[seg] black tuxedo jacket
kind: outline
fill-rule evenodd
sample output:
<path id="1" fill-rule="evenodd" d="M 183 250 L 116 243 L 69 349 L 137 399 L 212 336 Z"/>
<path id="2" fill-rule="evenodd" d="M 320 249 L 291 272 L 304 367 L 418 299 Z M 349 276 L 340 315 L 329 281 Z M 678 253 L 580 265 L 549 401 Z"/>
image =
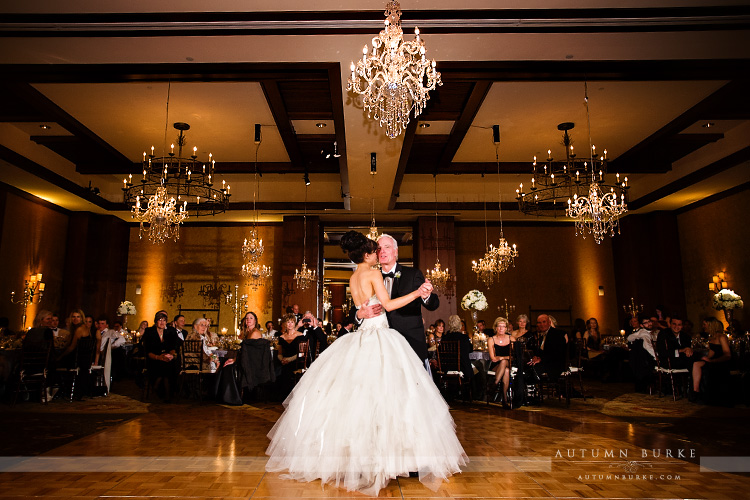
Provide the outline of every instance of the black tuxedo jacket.
<path id="1" fill-rule="evenodd" d="M 327 336 L 320 326 L 315 328 L 302 326 L 297 330 L 305 335 L 302 341 L 308 341 L 308 365 L 316 359 L 316 350 L 318 355 L 324 351 L 328 347 Z"/>
<path id="2" fill-rule="evenodd" d="M 566 333 L 564 330 L 551 327 L 547 332 L 543 350 L 541 347 L 542 339 L 540 334 L 538 339 L 540 347 L 537 351 L 537 356 L 541 357 L 541 362 L 546 372 L 552 377 L 557 377 L 565 370 L 568 361 L 567 352 L 567 345 L 565 337 Z"/>
<path id="3" fill-rule="evenodd" d="M 433 293 L 426 302 L 419 297 L 405 306 L 387 313 L 389 326 L 402 334 L 418 356 L 423 360 L 427 359 L 428 355 L 425 333 L 424 322 L 422 316 L 422 306 L 431 312 L 439 308 L 439 298 Z M 394 274 L 400 273 L 400 277 L 394 277 L 391 294 L 392 299 L 406 295 L 420 287 L 425 281 L 423 273 L 418 269 L 410 267 L 404 267 L 397 263 L 394 269 Z"/>

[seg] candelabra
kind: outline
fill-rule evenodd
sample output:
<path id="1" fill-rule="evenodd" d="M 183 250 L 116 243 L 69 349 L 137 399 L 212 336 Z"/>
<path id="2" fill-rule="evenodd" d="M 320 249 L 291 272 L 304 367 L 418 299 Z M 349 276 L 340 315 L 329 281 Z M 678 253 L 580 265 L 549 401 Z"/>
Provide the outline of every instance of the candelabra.
<path id="1" fill-rule="evenodd" d="M 236 335 L 239 335 L 240 331 L 240 314 L 248 309 L 247 305 L 248 295 L 246 294 L 239 295 L 239 285 L 235 283 L 234 289 L 234 293 L 230 292 L 226 295 L 225 301 L 227 305 L 231 304 L 231 308 L 234 315 L 235 331 Z"/>
<path id="2" fill-rule="evenodd" d="M 504 312 L 503 310 L 506 319 L 509 319 L 511 313 L 515 312 L 516 308 L 516 306 L 511 304 L 510 306 L 508 303 L 507 298 L 504 298 Z"/>
<path id="3" fill-rule="evenodd" d="M 625 313 L 631 317 L 635 317 L 642 312 L 644 308 L 643 304 L 637 305 L 633 298 L 631 297 L 630 304 L 622 306 Z"/>
<path id="4" fill-rule="evenodd" d="M 21 330 L 24 331 L 25 327 L 27 312 L 27 308 L 29 304 L 34 303 L 36 298 L 36 303 L 41 302 L 45 288 L 45 283 L 42 282 L 42 273 L 31 274 L 29 279 L 24 281 L 24 288 L 20 298 L 16 301 L 15 296 L 15 291 L 11 291 L 11 303 L 22 305 L 22 325 Z"/>

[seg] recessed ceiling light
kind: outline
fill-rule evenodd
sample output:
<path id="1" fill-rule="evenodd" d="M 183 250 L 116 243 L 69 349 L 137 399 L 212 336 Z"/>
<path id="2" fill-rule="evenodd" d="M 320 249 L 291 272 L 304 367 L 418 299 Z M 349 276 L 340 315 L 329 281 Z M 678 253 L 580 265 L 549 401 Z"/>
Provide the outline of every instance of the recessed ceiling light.
<path id="1" fill-rule="evenodd" d="M 46 124 L 40 124 L 39 127 L 44 130 L 48 130 L 52 127 Z"/>
<path id="2" fill-rule="evenodd" d="M 702 125 L 703 128 L 710 128 L 714 126 L 716 124 L 712 122 L 707 122 Z"/>
<path id="3" fill-rule="evenodd" d="M 430 127 L 430 123 L 424 122 L 420 122 L 419 126 L 422 128 L 428 128 Z"/>
<path id="4" fill-rule="evenodd" d="M 320 122 L 318 123 L 316 123 L 316 127 L 320 128 L 324 128 L 328 125 L 326 123 Z"/>

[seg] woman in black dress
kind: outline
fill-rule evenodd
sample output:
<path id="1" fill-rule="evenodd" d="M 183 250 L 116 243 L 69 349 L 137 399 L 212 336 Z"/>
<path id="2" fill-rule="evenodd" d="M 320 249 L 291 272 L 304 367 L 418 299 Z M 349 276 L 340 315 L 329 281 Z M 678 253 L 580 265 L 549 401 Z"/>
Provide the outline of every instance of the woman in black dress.
<path id="1" fill-rule="evenodd" d="M 278 342 L 278 351 L 277 358 L 281 365 L 281 372 L 278 377 L 280 389 L 280 395 L 283 400 L 289 394 L 294 386 L 294 372 L 297 367 L 297 360 L 299 353 L 299 344 L 306 338 L 297 331 L 297 321 L 296 317 L 292 312 L 282 317 L 281 324 L 281 328 L 282 334 L 277 338 Z"/>
<path id="2" fill-rule="evenodd" d="M 510 355 L 511 343 L 516 341 L 508 330 L 508 322 L 506 318 L 499 317 L 494 320 L 493 327 L 494 335 L 488 339 L 488 350 L 491 363 L 490 370 L 495 370 L 495 384 L 500 388 L 499 384 L 502 380 L 502 401 L 504 405 L 507 404 L 506 398 L 510 382 Z"/>
<path id="3" fill-rule="evenodd" d="M 709 350 L 707 354 L 693 363 L 693 391 L 690 398 L 692 402 L 704 402 L 707 394 L 715 399 L 722 387 L 726 387 L 730 371 L 731 352 L 727 336 L 723 332 L 723 325 L 718 319 L 711 317 L 705 320 L 709 337 L 708 342 Z M 701 392 L 701 377 L 705 377 L 706 393 Z"/>
<path id="4" fill-rule="evenodd" d="M 177 356 L 178 338 L 175 332 L 167 328 L 167 314 L 160 310 L 155 316 L 154 325 L 145 330 L 142 340 L 143 348 L 146 354 L 146 363 L 149 382 L 157 391 L 163 391 L 164 402 L 170 402 L 171 394 L 174 389 L 178 370 L 178 360 Z"/>

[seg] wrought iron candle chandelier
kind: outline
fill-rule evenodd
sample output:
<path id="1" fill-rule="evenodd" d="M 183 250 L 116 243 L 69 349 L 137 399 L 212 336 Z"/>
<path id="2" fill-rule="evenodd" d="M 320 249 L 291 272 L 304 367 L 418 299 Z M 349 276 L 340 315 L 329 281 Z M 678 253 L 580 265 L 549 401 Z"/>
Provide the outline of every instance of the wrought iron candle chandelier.
<path id="1" fill-rule="evenodd" d="M 372 38 L 372 51 L 365 44 L 361 60 L 351 64 L 351 76 L 348 80 L 347 90 L 363 96 L 363 104 L 369 117 L 374 117 L 386 131 L 386 135 L 392 139 L 398 136 L 407 126 L 410 120 L 409 115 L 413 108 L 415 118 L 422 112 L 429 98 L 429 92 L 442 84 L 440 73 L 436 71 L 436 63 L 427 59 L 424 41 L 420 38 L 419 29 L 415 28 L 416 39 L 409 41 L 404 40 L 401 25 L 401 11 L 399 2 L 391 0 L 387 3 L 385 13 L 385 27 L 377 36 Z"/>
<path id="2" fill-rule="evenodd" d="M 555 160 L 552 156 L 552 151 L 548 149 L 546 161 L 538 161 L 535 155 L 533 165 L 533 173 L 529 192 L 525 192 L 523 183 L 516 191 L 520 211 L 527 214 L 556 217 L 563 214 L 575 220 L 576 234 L 585 238 L 587 234 L 592 234 L 597 243 L 601 243 L 605 235 L 614 236 L 615 230 L 619 233 L 619 220 L 627 211 L 627 190 L 629 189 L 627 176 L 621 181 L 619 172 L 616 176 L 616 182 L 609 184 L 604 180 L 607 170 L 607 149 L 599 156 L 596 152 L 596 147 L 591 141 L 591 132 L 587 88 L 585 82 L 585 103 L 589 141 L 589 154 L 581 158 L 577 157 L 569 131 L 576 126 L 571 122 L 558 124 L 558 130 L 563 131 L 562 142 L 565 148 L 565 160 Z"/>
<path id="3" fill-rule="evenodd" d="M 140 223 L 139 237 L 147 236 L 152 243 L 160 244 L 169 239 L 176 241 L 179 237 L 180 224 L 192 214 L 196 216 L 214 215 L 225 211 L 228 207 L 230 186 L 223 180 L 220 188 L 214 186 L 215 174 L 215 161 L 209 152 L 207 162 L 198 159 L 198 147 L 194 146 L 190 157 L 183 157 L 183 149 L 186 140 L 184 132 L 190 129 L 190 124 L 177 122 L 172 125 L 179 133 L 177 140 L 177 153 L 173 143 L 169 153 L 158 155 L 152 145 L 149 153 L 142 153 L 142 179 L 134 181 L 132 173 L 123 180 L 124 201 L 131 206 L 132 217 Z M 172 87 L 170 82 L 167 100 L 167 124 L 169 120 L 169 93 Z M 166 138 L 168 125 L 165 126 L 164 150 L 166 150 Z"/>

